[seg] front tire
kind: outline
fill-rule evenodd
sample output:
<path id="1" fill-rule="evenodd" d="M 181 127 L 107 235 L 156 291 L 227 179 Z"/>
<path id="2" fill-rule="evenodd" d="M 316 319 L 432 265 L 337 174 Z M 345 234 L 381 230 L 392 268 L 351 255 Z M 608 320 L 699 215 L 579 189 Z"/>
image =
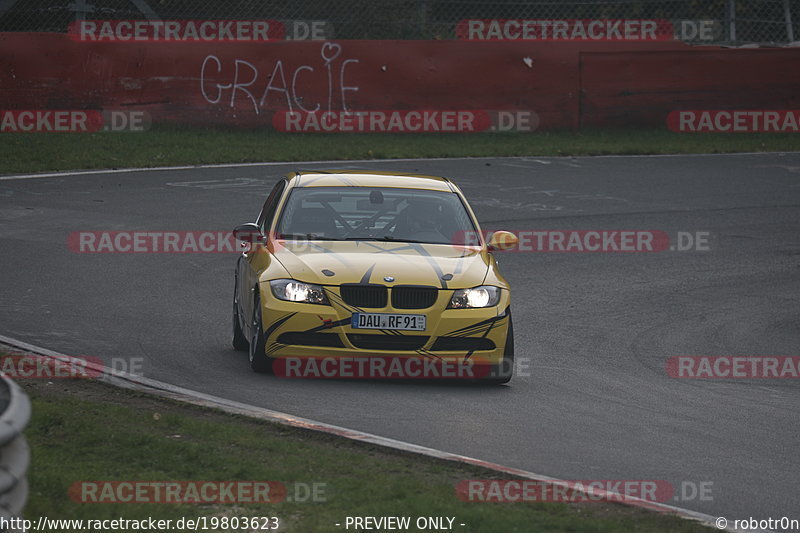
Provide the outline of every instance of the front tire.
<path id="1" fill-rule="evenodd" d="M 254 299 L 254 304 L 253 317 L 251 327 L 251 336 L 249 344 L 249 360 L 251 368 L 254 372 L 261 373 L 272 373 L 272 359 L 267 356 L 265 352 L 265 338 L 263 330 L 262 315 L 260 300 L 258 296 L 258 289 L 256 289 L 256 296 Z"/>
<path id="2" fill-rule="evenodd" d="M 232 325 L 233 329 L 233 333 L 232 344 L 235 350 L 240 351 L 249 351 L 249 343 L 241 327 L 238 312 L 237 297 L 238 285 L 235 283 L 235 291 L 233 303 Z"/>

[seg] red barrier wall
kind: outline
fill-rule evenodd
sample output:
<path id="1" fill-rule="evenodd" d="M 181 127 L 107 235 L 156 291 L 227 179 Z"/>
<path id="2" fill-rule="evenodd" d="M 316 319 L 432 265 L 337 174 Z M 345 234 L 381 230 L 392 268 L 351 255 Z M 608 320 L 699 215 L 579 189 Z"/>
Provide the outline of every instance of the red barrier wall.
<path id="1" fill-rule="evenodd" d="M 713 47 L 692 47 L 676 42 L 649 43 L 397 41 L 285 41 L 266 43 L 80 43 L 58 33 L 4 33 L 0 35 L 0 107 L 4 109 L 54 109 L 132 107 L 149 111 L 155 122 L 270 126 L 273 112 L 290 109 L 353 110 L 435 109 L 532 110 L 539 115 L 541 128 L 618 125 L 664 126 L 668 111 L 680 108 L 799 108 L 800 70 L 793 67 L 800 58 L 800 49 L 729 50 Z"/>
<path id="2" fill-rule="evenodd" d="M 582 90 L 581 109 L 581 126 L 637 126 L 664 125 L 669 111 L 695 109 L 800 109 L 800 48 L 729 49 L 712 47 L 699 47 L 672 51 L 621 51 L 612 53 L 587 51 L 580 53 L 580 65 Z"/>

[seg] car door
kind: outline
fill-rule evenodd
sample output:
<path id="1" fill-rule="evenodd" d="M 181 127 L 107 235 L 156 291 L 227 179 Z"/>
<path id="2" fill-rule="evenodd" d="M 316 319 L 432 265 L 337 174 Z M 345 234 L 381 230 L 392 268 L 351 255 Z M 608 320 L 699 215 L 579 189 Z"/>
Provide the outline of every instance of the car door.
<path id="1" fill-rule="evenodd" d="M 258 285 L 258 277 L 265 267 L 265 262 L 269 261 L 268 252 L 265 247 L 254 244 L 250 244 L 242 253 L 238 261 L 237 270 L 237 281 L 238 299 L 240 311 L 241 323 L 249 339 L 250 329 L 253 313 L 253 304 L 255 291 Z M 256 223 L 262 229 L 262 234 L 267 235 L 281 198 L 286 188 L 286 179 L 281 179 L 273 188 L 263 206 Z"/>

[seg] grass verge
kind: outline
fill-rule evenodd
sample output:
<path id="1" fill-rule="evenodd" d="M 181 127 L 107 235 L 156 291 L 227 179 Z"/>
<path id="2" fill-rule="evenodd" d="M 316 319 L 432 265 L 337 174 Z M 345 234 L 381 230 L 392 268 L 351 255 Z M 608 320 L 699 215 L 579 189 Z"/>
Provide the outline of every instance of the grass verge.
<path id="1" fill-rule="evenodd" d="M 266 130 L 236 130 L 168 127 L 160 126 L 143 133 L 88 133 L 84 134 L 44 133 L 4 133 L 0 145 L 0 173 L 25 173 L 29 172 L 253 162 L 402 158 L 506 156 L 562 156 L 628 154 L 673 154 L 784 151 L 800 151 L 800 136 L 792 133 L 706 133 L 684 134 L 652 129 L 565 131 L 525 133 L 422 134 L 287 134 Z"/>
<path id="2" fill-rule="evenodd" d="M 17 381 L 33 400 L 33 418 L 25 434 L 32 449 L 32 464 L 29 470 L 30 494 L 24 517 L 36 521 L 40 517 L 90 520 L 155 518 L 177 520 L 183 517 L 279 517 L 279 531 L 344 531 L 346 516 L 399 516 L 420 517 L 454 517 L 455 530 L 470 532 L 558 531 L 571 532 L 685 532 L 708 531 L 700 524 L 627 506 L 605 502 L 579 503 L 466 503 L 455 497 L 455 484 L 464 479 L 510 478 L 484 469 L 414 455 L 323 434 L 240 417 L 120 389 L 96 381 L 84 379 L 30 379 Z M 270 480 L 283 482 L 292 501 L 270 504 L 236 504 L 77 503 L 67 495 L 75 481 L 181 481 L 192 480 Z M 312 484 L 317 483 L 317 501 L 300 501 Z M 208 531 L 226 531 L 235 529 L 212 528 Z"/>

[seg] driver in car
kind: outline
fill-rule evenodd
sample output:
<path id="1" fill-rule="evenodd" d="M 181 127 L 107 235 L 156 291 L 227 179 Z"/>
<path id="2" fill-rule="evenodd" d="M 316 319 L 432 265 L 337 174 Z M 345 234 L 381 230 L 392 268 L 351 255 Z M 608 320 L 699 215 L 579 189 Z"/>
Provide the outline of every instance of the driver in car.
<path id="1" fill-rule="evenodd" d="M 395 238 L 404 238 L 423 242 L 442 243 L 448 243 L 447 238 L 440 232 L 441 218 L 441 206 L 436 202 L 417 199 L 408 205 L 404 210 L 402 214 L 403 218 L 403 224 L 399 225 L 394 234 Z"/>

